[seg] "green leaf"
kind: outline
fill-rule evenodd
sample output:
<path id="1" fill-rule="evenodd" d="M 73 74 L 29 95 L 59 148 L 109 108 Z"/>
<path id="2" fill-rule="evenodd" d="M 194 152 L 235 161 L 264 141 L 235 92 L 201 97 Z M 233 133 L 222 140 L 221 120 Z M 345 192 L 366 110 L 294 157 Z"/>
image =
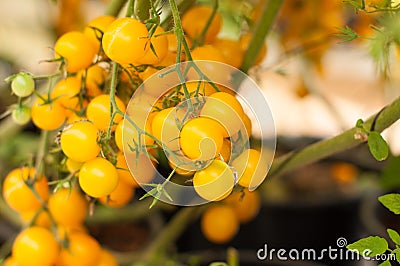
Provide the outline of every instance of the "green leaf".
<path id="1" fill-rule="evenodd" d="M 364 121 L 362 119 L 358 119 L 356 123 L 356 127 L 360 129 L 364 129 Z"/>
<path id="2" fill-rule="evenodd" d="M 376 160 L 380 161 L 384 160 L 388 157 L 389 153 L 389 148 L 387 143 L 383 138 L 378 132 L 372 131 L 368 136 L 368 142 L 369 150 Z"/>
<path id="3" fill-rule="evenodd" d="M 392 252 L 395 254 L 397 262 L 399 262 L 400 264 L 400 249 L 396 248 L 398 249 L 396 249 Z"/>
<path id="4" fill-rule="evenodd" d="M 383 188 L 388 189 L 399 188 L 400 186 L 400 180 L 399 176 L 400 170 L 400 156 L 390 156 L 388 160 L 386 165 L 385 165 L 381 175 L 380 182 Z"/>
<path id="5" fill-rule="evenodd" d="M 400 214 L 400 194 L 394 193 L 390 194 L 387 194 L 379 197 L 378 200 L 387 208 L 391 211 L 396 214 Z"/>
<path id="6" fill-rule="evenodd" d="M 357 33 L 349 27 L 347 26 L 344 28 L 336 27 L 338 28 L 336 28 L 339 32 L 334 35 L 338 36 L 341 40 L 342 39 L 341 43 L 348 42 L 352 41 L 358 38 L 359 37 Z"/>
<path id="7" fill-rule="evenodd" d="M 369 237 L 361 239 L 351 244 L 347 245 L 347 248 L 364 256 L 371 257 L 373 257 L 379 254 L 382 254 L 387 251 L 388 247 L 388 243 L 387 242 L 384 238 L 377 236 L 369 236 Z"/>
<path id="8" fill-rule="evenodd" d="M 391 37 L 389 33 L 385 32 L 384 32 L 380 29 L 376 27 L 375 26 L 375 30 L 374 34 L 370 40 L 369 38 L 368 44 L 371 56 L 377 66 L 379 71 L 386 75 L 389 68 L 389 55 L 391 40 L 392 42 Z"/>
<path id="9" fill-rule="evenodd" d="M 157 192 L 157 188 L 154 188 L 152 189 L 145 194 L 140 198 L 138 199 L 141 200 L 142 200 L 151 196 L 155 197 L 154 196 L 156 193 Z"/>
<path id="10" fill-rule="evenodd" d="M 390 238 L 396 245 L 400 245 L 400 236 L 397 231 L 396 231 L 392 229 L 387 229 L 387 232 Z"/>
<path id="11" fill-rule="evenodd" d="M 365 9 L 365 5 L 364 0 L 360 1 L 358 0 L 345 0 L 342 2 L 347 3 L 351 5 L 355 8 L 356 12 L 360 11 L 358 10 L 363 10 Z"/>
<path id="12" fill-rule="evenodd" d="M 149 207 L 150 210 L 158 201 L 160 197 L 162 192 L 160 191 L 158 191 L 156 195 L 155 195 L 153 200 Z"/>
<path id="13" fill-rule="evenodd" d="M 391 265 L 390 261 L 385 261 L 381 263 L 377 266 L 391 266 Z"/>

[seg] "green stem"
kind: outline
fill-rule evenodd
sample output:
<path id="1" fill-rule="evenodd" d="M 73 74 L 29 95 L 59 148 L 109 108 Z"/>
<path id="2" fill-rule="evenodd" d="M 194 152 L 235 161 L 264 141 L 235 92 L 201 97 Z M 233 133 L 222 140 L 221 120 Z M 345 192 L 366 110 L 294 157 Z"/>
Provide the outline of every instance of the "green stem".
<path id="1" fill-rule="evenodd" d="M 118 16 L 119 13 L 125 4 L 126 2 L 126 0 L 112 0 L 108 5 L 106 8 L 105 13 L 105 15 L 116 16 L 114 17 Z"/>
<path id="2" fill-rule="evenodd" d="M 236 249 L 231 247 L 227 249 L 227 262 L 228 266 L 238 266 L 240 265 L 239 260 L 239 253 Z"/>
<path id="3" fill-rule="evenodd" d="M 261 16 L 259 20 L 254 29 L 250 43 L 245 53 L 241 69 L 243 72 L 247 73 L 248 71 L 253 65 L 256 59 L 261 48 L 265 41 L 265 39 L 271 28 L 277 16 L 281 6 L 284 0 L 270 0 L 265 3 Z"/>
<path id="4" fill-rule="evenodd" d="M 111 73 L 110 90 L 109 94 L 110 98 L 110 120 L 108 129 L 107 134 L 107 139 L 111 139 L 111 130 L 113 123 L 115 117 L 117 113 L 122 113 L 122 112 L 118 107 L 116 103 L 116 99 L 115 97 L 118 80 L 119 63 L 113 62 L 112 63 Z M 123 113 L 122 116 L 124 115 Z"/>
<path id="5" fill-rule="evenodd" d="M 166 255 L 162 253 L 165 252 L 167 247 L 176 241 L 179 236 L 185 229 L 189 224 L 192 221 L 201 213 L 204 208 L 192 207 L 184 207 L 177 212 L 174 216 L 163 229 L 161 233 L 157 237 L 148 247 L 145 252 L 144 257 L 146 261 L 150 260 L 151 261 L 157 260 L 158 256 Z"/>
<path id="6" fill-rule="evenodd" d="M 131 16 L 135 15 L 134 7 L 135 3 L 135 0 L 129 0 L 127 10 L 125 16 L 128 17 L 133 17 Z"/>
<path id="7" fill-rule="evenodd" d="M 47 151 L 48 145 L 49 135 L 50 137 L 49 131 L 43 130 L 42 130 L 40 134 L 39 145 L 36 155 L 35 163 L 36 175 L 43 172 L 42 169 L 42 168 L 44 165 L 44 163 L 43 163 L 45 155 Z"/>
<path id="8" fill-rule="evenodd" d="M 217 13 L 217 11 L 219 4 L 219 0 L 214 0 L 214 4 L 212 12 L 206 23 L 199 36 L 193 40 L 192 48 L 199 46 L 202 46 L 204 43 L 205 37 L 208 30 L 214 18 Z"/>
<path id="9" fill-rule="evenodd" d="M 190 54 L 190 49 L 184 37 L 184 32 L 183 30 L 178 7 L 175 1 L 176 0 L 169 0 L 170 7 L 174 23 L 174 31 L 178 41 L 178 47 L 176 48 L 180 49 L 180 47 L 182 44 L 188 61 L 192 61 L 191 52 Z M 178 56 L 180 56 L 179 53 Z"/>
<path id="10" fill-rule="evenodd" d="M 134 4 L 134 13 L 137 18 L 142 22 L 145 22 L 150 16 L 151 4 L 150 0 L 136 0 Z"/>
<path id="11" fill-rule="evenodd" d="M 359 129 L 354 127 L 332 138 L 320 141 L 310 145 L 300 150 L 291 152 L 276 159 L 273 163 L 268 175 L 271 176 L 277 176 L 290 171 L 298 167 L 306 165 L 327 157 L 338 152 L 344 151 L 365 142 L 364 140 L 357 139 L 356 135 Z M 393 124 L 400 119 L 400 98 L 397 98 L 395 101 L 388 105 L 378 113 L 368 119 L 364 124 L 366 128 L 371 128 L 372 123 L 375 121 L 374 131 L 381 132 Z"/>
<path id="12" fill-rule="evenodd" d="M 196 0 L 182 0 L 178 5 L 178 9 L 180 12 L 180 14 L 184 13 L 187 10 L 193 6 L 196 2 Z M 172 13 L 170 12 L 161 23 L 160 26 L 164 28 L 164 29 L 168 29 L 173 19 Z"/>

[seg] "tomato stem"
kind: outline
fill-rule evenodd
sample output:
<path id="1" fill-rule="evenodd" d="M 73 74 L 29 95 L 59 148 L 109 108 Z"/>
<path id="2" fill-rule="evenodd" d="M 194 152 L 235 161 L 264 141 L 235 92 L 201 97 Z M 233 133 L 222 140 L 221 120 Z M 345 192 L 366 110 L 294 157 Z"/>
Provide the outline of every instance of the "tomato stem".
<path id="1" fill-rule="evenodd" d="M 202 46 L 204 43 L 205 36 L 214 18 L 217 13 L 217 11 L 219 4 L 219 0 L 214 0 L 214 3 L 212 12 L 200 34 L 193 41 L 192 45 L 192 49 L 198 46 Z"/>
<path id="2" fill-rule="evenodd" d="M 111 1 L 110 1 L 106 8 L 105 13 L 105 15 L 116 16 L 114 17 L 118 16 L 119 13 L 123 7 L 126 3 L 128 1 L 124 0 L 113 0 Z"/>
<path id="3" fill-rule="evenodd" d="M 133 17 L 135 15 L 135 18 L 137 18 L 135 14 L 134 11 L 135 0 L 129 0 L 127 10 L 125 16 L 126 17 Z"/>
<path id="4" fill-rule="evenodd" d="M 158 261 L 163 254 L 168 246 L 172 243 L 174 243 L 179 236 L 191 222 L 195 220 L 205 209 L 209 207 L 208 204 L 200 207 L 189 207 L 181 208 L 172 218 L 169 222 L 157 236 L 157 237 L 148 247 L 145 251 L 144 256 L 144 260 L 148 263 L 154 262 Z"/>
<path id="5" fill-rule="evenodd" d="M 262 11 L 260 18 L 255 27 L 251 40 L 247 49 L 244 56 L 243 61 L 241 68 L 243 72 L 247 73 L 248 71 L 254 63 L 261 48 L 265 41 L 265 39 L 271 28 L 277 16 L 282 5 L 284 0 L 274 0 L 272 1 L 267 1 Z"/>
<path id="6" fill-rule="evenodd" d="M 314 162 L 327 157 L 338 152 L 346 150 L 365 142 L 367 140 L 359 139 L 355 137 L 359 129 L 356 126 L 332 138 L 320 141 L 306 147 L 298 151 L 289 153 L 278 158 L 274 161 L 268 175 L 272 177 L 281 175 L 297 168 Z M 381 132 L 400 119 L 400 98 L 397 99 L 364 122 L 365 128 L 370 128 L 371 124 L 375 121 L 375 126 L 374 131 Z"/>

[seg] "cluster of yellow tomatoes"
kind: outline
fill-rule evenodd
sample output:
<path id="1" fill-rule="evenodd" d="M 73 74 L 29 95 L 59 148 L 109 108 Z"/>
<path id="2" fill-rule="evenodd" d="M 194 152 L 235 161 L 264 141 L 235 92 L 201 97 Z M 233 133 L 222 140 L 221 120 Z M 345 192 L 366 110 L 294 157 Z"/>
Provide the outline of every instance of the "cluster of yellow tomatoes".
<path id="1" fill-rule="evenodd" d="M 36 127 L 44 131 L 61 130 L 56 142 L 62 159 L 56 163 L 59 177 L 47 178 L 43 172 L 43 163 L 35 163 L 41 167 L 26 166 L 12 170 L 5 178 L 2 187 L 2 194 L 7 204 L 20 215 L 25 227 L 15 239 L 10 256 L 3 265 L 77 266 L 81 265 L 106 266 L 118 264 L 115 258 L 98 243 L 86 230 L 84 224 L 90 204 L 96 201 L 111 207 L 120 207 L 129 203 L 134 196 L 138 183 L 149 183 L 155 174 L 153 168 L 139 165 L 135 179 L 129 170 L 123 150 L 122 133 L 126 124 L 123 114 L 126 110 L 127 100 L 120 97 L 127 89 L 129 98 L 136 86 L 160 68 L 176 63 L 178 49 L 175 34 L 164 31 L 160 26 L 145 24 L 131 17 L 117 18 L 110 16 L 101 16 L 90 21 L 83 31 L 68 32 L 58 38 L 54 46 L 55 60 L 61 63 L 58 74 L 49 76 L 50 90 L 42 94 L 35 86 L 35 80 L 44 77 L 36 77 L 28 73 L 20 73 L 10 77 L 11 87 L 14 94 L 23 99 L 33 94 L 37 96 L 31 108 L 21 100 L 12 113 L 14 120 L 22 125 L 31 119 Z M 237 182 L 243 187 L 248 187 L 260 155 L 256 149 L 248 149 L 241 154 L 236 154 L 231 166 L 227 163 L 232 155 L 231 142 L 240 130 L 246 132 L 247 138 L 251 135 L 251 123 L 232 90 L 205 82 L 192 82 L 178 87 L 178 101 L 165 107 L 163 98 L 159 99 L 146 125 L 146 147 L 151 155 L 152 150 L 162 148 L 150 135 L 165 142 L 168 148 L 173 149 L 174 142 L 164 135 L 169 124 L 171 131 L 177 133 L 180 148 L 184 155 L 192 160 L 209 161 L 208 166 L 198 171 L 185 169 L 176 161 L 169 162 L 178 175 L 193 176 L 193 185 L 197 193 L 206 200 L 222 200 L 230 195 Z M 203 31 L 213 9 L 205 6 L 194 6 L 183 15 L 182 24 L 193 60 L 213 60 L 239 67 L 251 36 L 245 33 L 237 40 L 217 39 L 222 23 L 221 15 L 216 13 L 207 30 Z M 212 241 L 219 243 L 227 241 L 236 233 L 239 222 L 246 222 L 256 215 L 260 202 L 258 194 L 247 192 L 234 193 L 221 204 L 208 210 L 202 218 L 202 226 L 205 236 Z M 183 90 L 193 97 L 208 97 L 198 115 L 186 120 L 180 129 L 168 114 L 176 104 L 187 99 Z M 109 93 L 110 61 L 119 63 L 117 95 L 112 98 Z M 219 178 L 219 185 L 212 188 L 203 185 L 212 182 Z M 232 169 L 236 162 L 245 167 L 238 167 L 238 177 Z M 265 46 L 257 59 L 260 63 L 266 51 Z M 203 143 L 204 138 L 212 141 L 211 149 Z M 228 226 L 226 217 L 232 217 Z M 189 55 L 182 54 L 183 61 Z M 116 105 L 111 108 L 112 100 Z"/>

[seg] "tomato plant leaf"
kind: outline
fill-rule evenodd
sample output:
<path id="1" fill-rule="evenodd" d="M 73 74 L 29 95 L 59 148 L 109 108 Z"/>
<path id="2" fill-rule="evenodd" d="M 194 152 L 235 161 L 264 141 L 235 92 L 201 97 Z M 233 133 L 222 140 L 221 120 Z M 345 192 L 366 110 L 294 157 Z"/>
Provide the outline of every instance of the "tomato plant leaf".
<path id="1" fill-rule="evenodd" d="M 399 188 L 400 186 L 400 178 L 398 178 L 398 174 L 400 171 L 400 156 L 390 156 L 388 159 L 387 164 L 385 165 L 381 175 L 380 182 L 380 183 L 384 188 L 388 189 Z"/>
<path id="2" fill-rule="evenodd" d="M 393 253 L 394 254 L 395 254 L 397 262 L 399 262 L 400 264 L 400 249 L 398 248 L 394 250 Z"/>
<path id="3" fill-rule="evenodd" d="M 388 247 L 388 243 L 387 242 L 384 238 L 377 236 L 368 236 L 370 237 L 363 238 L 351 244 L 347 245 L 347 248 L 364 256 L 369 257 L 373 257 L 379 254 L 382 254 L 387 251 Z"/>
<path id="4" fill-rule="evenodd" d="M 352 0 L 345 0 L 342 2 L 352 5 L 355 9 L 357 13 L 360 10 L 364 10 L 365 8 L 365 4 L 364 0 L 360 1 L 356 0 L 358 1 Z"/>
<path id="5" fill-rule="evenodd" d="M 387 229 L 387 232 L 390 238 L 396 245 L 400 245 L 400 236 L 397 231 L 396 231 L 392 229 Z"/>
<path id="6" fill-rule="evenodd" d="M 358 119 L 356 123 L 356 127 L 360 129 L 364 129 L 364 121 L 362 119 Z"/>
<path id="7" fill-rule="evenodd" d="M 379 197 L 378 200 L 387 208 L 391 211 L 396 214 L 400 214 L 400 194 L 394 193 L 390 194 L 387 194 Z"/>
<path id="8" fill-rule="evenodd" d="M 334 35 L 338 36 L 341 40 L 342 39 L 341 43 L 348 42 L 352 41 L 358 38 L 359 37 L 357 33 L 348 26 L 345 26 L 345 28 L 336 27 L 338 28 L 336 28 L 339 32 Z"/>
<path id="9" fill-rule="evenodd" d="M 378 132 L 372 131 L 368 136 L 368 146 L 371 153 L 376 160 L 380 161 L 384 160 L 388 157 L 389 153 L 389 148 L 387 143 L 384 139 Z"/>
<path id="10" fill-rule="evenodd" d="M 377 266 L 391 266 L 391 265 L 390 261 L 385 261 L 381 263 Z"/>

